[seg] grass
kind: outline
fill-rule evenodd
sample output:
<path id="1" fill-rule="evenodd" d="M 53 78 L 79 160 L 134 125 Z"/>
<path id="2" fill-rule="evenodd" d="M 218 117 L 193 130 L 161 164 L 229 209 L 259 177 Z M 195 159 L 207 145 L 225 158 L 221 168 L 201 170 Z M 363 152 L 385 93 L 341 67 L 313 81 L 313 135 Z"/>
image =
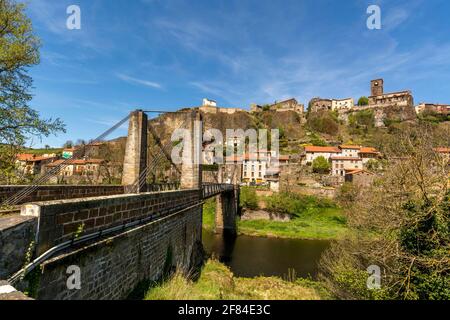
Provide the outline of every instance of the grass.
<path id="1" fill-rule="evenodd" d="M 292 281 L 286 281 L 276 277 L 239 278 L 234 276 L 232 272 L 224 265 L 213 259 L 209 259 L 205 265 L 198 280 L 194 282 L 188 279 L 179 272 L 177 272 L 167 281 L 150 289 L 147 293 L 145 299 L 148 300 L 318 300 L 324 297 L 319 284 L 310 280 L 296 279 Z"/>
<path id="2" fill-rule="evenodd" d="M 314 209 L 308 209 L 307 211 L 287 222 L 264 220 L 247 220 L 238 222 L 238 229 L 240 234 L 256 236 L 303 239 L 326 240 L 341 239 L 348 231 L 345 219 L 342 214 L 341 209 L 337 208 L 318 208 Z"/>
<path id="3" fill-rule="evenodd" d="M 348 231 L 345 218 L 340 208 L 336 207 L 332 208 L 308 207 L 304 211 L 300 212 L 291 220 L 286 222 L 266 220 L 238 220 L 238 234 L 267 237 L 289 238 L 298 239 L 331 240 L 342 238 Z M 203 227 L 207 230 L 214 230 L 215 203 L 212 198 L 205 203 L 203 213 Z"/>

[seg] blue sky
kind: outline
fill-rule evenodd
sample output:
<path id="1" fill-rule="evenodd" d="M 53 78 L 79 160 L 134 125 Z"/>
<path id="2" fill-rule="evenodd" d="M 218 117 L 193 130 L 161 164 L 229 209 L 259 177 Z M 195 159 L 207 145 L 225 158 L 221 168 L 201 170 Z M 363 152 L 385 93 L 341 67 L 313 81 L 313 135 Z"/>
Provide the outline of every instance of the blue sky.
<path id="1" fill-rule="evenodd" d="M 60 117 L 67 125 L 67 133 L 39 141 L 29 141 L 34 146 L 59 146 L 67 140 L 94 138 L 135 108 L 166 110 L 176 110 L 183 107 L 199 105 L 204 97 L 216 100 L 220 106 L 248 108 L 251 102 L 263 104 L 293 96 L 305 104 L 313 97 L 338 98 L 357 97 L 369 94 L 369 80 L 380 77 L 385 78 L 385 91 L 412 90 L 416 101 L 450 103 L 450 1 L 444 0 L 367 1 L 363 0 L 256 0 L 190 1 L 165 0 L 29 0 L 27 12 L 33 22 L 36 34 L 42 39 L 41 63 L 30 71 L 34 79 L 34 98 L 31 105 L 45 117 Z M 81 7 L 82 30 L 67 30 L 66 25 L 66 8 L 73 3 Z M 369 30 L 366 26 L 367 8 L 372 3 L 381 7 L 382 30 Z M 123 127 L 116 133 L 123 136 L 126 132 Z"/>

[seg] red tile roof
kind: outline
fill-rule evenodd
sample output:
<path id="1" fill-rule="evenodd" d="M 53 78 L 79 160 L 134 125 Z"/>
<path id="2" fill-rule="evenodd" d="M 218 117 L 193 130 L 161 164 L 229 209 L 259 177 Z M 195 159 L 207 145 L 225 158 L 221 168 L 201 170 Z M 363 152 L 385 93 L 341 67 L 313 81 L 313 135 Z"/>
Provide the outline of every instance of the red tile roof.
<path id="1" fill-rule="evenodd" d="M 361 146 L 353 145 L 340 145 L 340 148 L 343 149 L 354 149 L 358 150 L 361 149 Z"/>
<path id="2" fill-rule="evenodd" d="M 375 148 L 369 147 L 361 147 L 359 153 L 370 153 L 375 154 L 379 153 Z"/>
<path id="3" fill-rule="evenodd" d="M 313 152 L 332 153 L 339 153 L 341 152 L 339 148 L 335 147 L 327 146 L 305 146 L 305 152 Z"/>

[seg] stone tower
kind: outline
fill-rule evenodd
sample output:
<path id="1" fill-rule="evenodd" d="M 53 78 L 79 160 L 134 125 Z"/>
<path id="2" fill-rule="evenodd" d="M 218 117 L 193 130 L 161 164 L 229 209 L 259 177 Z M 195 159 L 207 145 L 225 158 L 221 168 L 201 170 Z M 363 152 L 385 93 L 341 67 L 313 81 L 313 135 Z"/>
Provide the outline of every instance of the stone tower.
<path id="1" fill-rule="evenodd" d="M 125 155 L 124 159 L 122 180 L 122 184 L 128 188 L 131 188 L 139 179 L 141 175 L 146 168 L 147 164 L 147 134 L 148 116 L 141 110 L 132 111 L 131 113 L 129 121 L 128 135 L 126 143 Z M 137 192 L 141 191 L 139 185 Z M 130 189 L 127 191 L 134 191 Z"/>
<path id="2" fill-rule="evenodd" d="M 371 96 L 378 96 L 383 95 L 383 86 L 384 82 L 383 79 L 377 79 L 371 81 Z"/>

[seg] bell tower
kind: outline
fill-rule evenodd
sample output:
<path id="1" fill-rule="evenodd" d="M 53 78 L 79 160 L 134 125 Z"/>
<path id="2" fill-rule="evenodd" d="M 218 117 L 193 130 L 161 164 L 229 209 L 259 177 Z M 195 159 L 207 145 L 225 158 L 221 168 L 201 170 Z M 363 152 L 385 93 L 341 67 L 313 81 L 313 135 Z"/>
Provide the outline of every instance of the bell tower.
<path id="1" fill-rule="evenodd" d="M 383 79 L 377 79 L 371 81 L 371 96 L 378 96 L 383 95 L 383 87 L 384 83 Z"/>

